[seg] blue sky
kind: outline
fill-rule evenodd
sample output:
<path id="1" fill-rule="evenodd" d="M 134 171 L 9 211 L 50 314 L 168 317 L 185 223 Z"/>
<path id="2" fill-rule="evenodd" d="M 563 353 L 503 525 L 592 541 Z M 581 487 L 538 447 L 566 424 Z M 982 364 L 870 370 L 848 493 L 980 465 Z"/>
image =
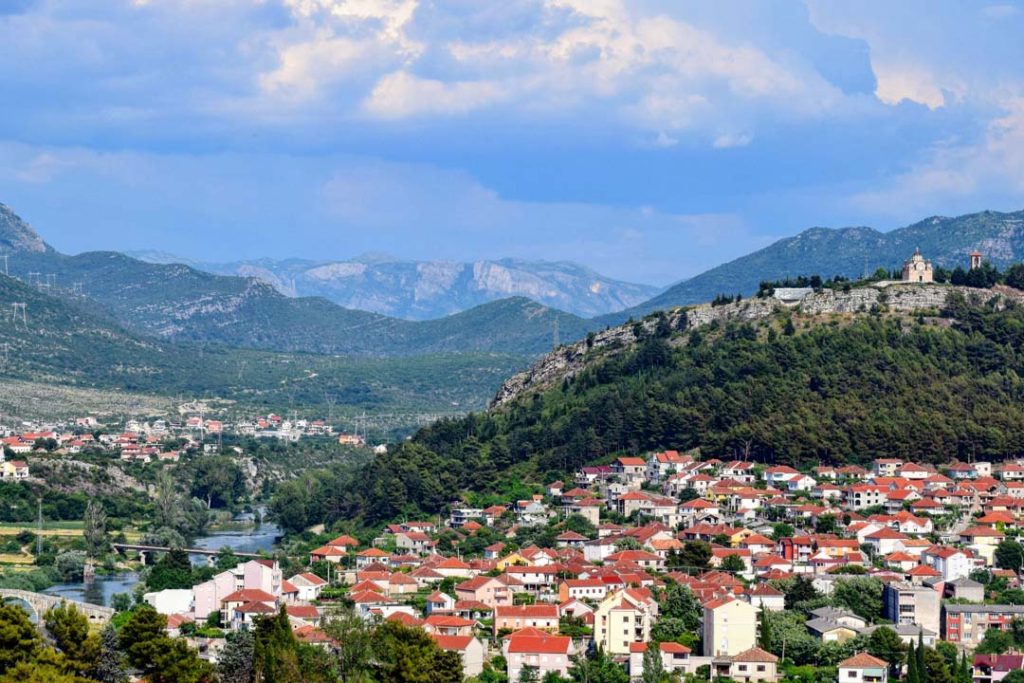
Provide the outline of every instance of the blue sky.
<path id="1" fill-rule="evenodd" d="M 871 225 L 885 231 L 930 215 L 1024 208 L 1024 7 L 1014 2 L 948 2 L 566 0 L 308 0 L 0 0 L 0 201 L 11 205 L 61 251 L 158 249 L 208 261 L 267 256 L 344 259 L 369 250 L 418 259 L 522 258 L 579 261 L 614 277 L 667 285 L 810 226 Z"/>

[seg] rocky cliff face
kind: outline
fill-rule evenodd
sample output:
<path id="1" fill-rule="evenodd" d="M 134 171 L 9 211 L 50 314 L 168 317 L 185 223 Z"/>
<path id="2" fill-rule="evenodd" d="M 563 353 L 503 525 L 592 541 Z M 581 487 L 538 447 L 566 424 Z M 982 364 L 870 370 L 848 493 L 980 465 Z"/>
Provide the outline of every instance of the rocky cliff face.
<path id="1" fill-rule="evenodd" d="M 699 329 L 712 323 L 755 322 L 787 309 L 807 315 L 866 313 L 876 306 L 895 312 L 937 311 L 942 308 L 951 292 L 958 292 L 985 302 L 994 296 L 1024 302 L 1024 292 L 1002 287 L 994 291 L 942 285 L 918 285 L 891 283 L 885 285 L 857 288 L 847 292 L 828 290 L 813 293 L 796 305 L 787 305 L 773 298 L 751 299 L 720 306 L 704 304 L 688 308 L 678 308 L 665 312 L 668 322 L 674 330 Z M 507 405 L 521 396 L 550 387 L 581 372 L 594 357 L 620 353 L 629 350 L 638 340 L 632 323 L 595 333 L 586 340 L 563 346 L 539 360 L 527 370 L 508 379 L 499 390 L 492 402 L 492 408 Z M 648 318 L 638 323 L 649 333 L 654 331 L 658 319 Z"/>
<path id="2" fill-rule="evenodd" d="M 7 206 L 0 202 L 0 251 L 43 252 L 52 250 L 34 230 Z"/>

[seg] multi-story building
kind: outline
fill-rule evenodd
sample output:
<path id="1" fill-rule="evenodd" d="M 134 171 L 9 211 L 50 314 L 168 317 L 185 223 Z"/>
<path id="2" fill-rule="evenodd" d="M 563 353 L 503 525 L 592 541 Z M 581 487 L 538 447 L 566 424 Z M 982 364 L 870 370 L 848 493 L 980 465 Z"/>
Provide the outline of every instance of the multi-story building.
<path id="1" fill-rule="evenodd" d="M 657 605 L 647 592 L 634 589 L 621 589 L 608 594 L 598 605 L 594 613 L 593 637 L 595 644 L 609 654 L 614 656 L 630 654 L 630 644 L 649 642 L 651 628 L 657 615 Z"/>
<path id="2" fill-rule="evenodd" d="M 845 502 L 848 508 L 855 510 L 859 510 L 879 505 L 883 505 L 887 502 L 889 489 L 883 486 L 868 484 L 856 484 L 848 487 Z"/>
<path id="3" fill-rule="evenodd" d="M 932 631 L 939 632 L 941 617 L 941 594 L 933 588 L 925 586 L 915 585 L 908 582 L 894 582 L 885 586 L 883 593 L 884 616 L 895 624 L 916 624 Z"/>
<path id="4" fill-rule="evenodd" d="M 943 606 L 942 630 L 941 635 L 944 640 L 966 647 L 974 647 L 982 640 L 986 631 L 990 628 L 1005 630 L 1013 619 L 1024 615 L 1024 605 L 993 605 L 947 604 Z"/>
<path id="5" fill-rule="evenodd" d="M 716 657 L 737 655 L 756 646 L 757 634 L 757 608 L 745 601 L 733 596 L 729 596 L 711 601 L 704 605 L 703 626 L 703 641 L 704 655 Z"/>

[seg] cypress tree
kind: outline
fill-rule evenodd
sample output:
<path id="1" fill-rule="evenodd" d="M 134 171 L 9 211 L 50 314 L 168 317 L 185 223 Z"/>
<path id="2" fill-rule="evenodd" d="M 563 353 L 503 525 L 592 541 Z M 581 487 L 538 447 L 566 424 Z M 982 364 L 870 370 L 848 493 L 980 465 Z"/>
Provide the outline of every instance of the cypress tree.
<path id="1" fill-rule="evenodd" d="M 924 658 L 925 652 L 925 647 L 923 643 L 923 630 L 919 632 L 919 638 L 916 651 L 917 663 L 917 674 L 919 679 L 919 683 L 928 683 L 929 679 L 928 673 Z"/>
<path id="2" fill-rule="evenodd" d="M 905 683 L 921 683 L 920 677 L 918 671 L 918 662 L 915 650 L 915 644 L 911 641 L 907 655 L 907 671 Z"/>
<path id="3" fill-rule="evenodd" d="M 759 647 L 767 651 L 772 653 L 774 644 L 773 639 L 772 626 L 770 621 L 770 617 L 763 603 L 760 609 Z"/>
<path id="4" fill-rule="evenodd" d="M 956 683 L 972 683 L 973 677 L 972 667 L 965 652 L 961 657 L 959 669 L 956 676 Z"/>

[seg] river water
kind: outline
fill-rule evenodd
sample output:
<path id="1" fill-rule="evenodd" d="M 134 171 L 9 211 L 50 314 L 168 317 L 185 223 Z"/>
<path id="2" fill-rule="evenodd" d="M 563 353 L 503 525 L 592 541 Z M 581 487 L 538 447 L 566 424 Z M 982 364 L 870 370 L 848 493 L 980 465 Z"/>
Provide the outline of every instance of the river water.
<path id="1" fill-rule="evenodd" d="M 109 607 L 113 595 L 120 593 L 131 593 L 138 582 L 138 574 L 133 572 L 125 572 L 114 574 L 99 575 L 89 582 L 68 583 L 56 584 L 40 592 L 62 597 L 72 600 Z M 195 540 L 190 547 L 213 550 L 227 547 L 236 552 L 250 552 L 271 551 L 281 534 L 280 529 L 275 524 L 263 523 L 262 525 L 237 529 L 217 531 Z M 194 565 L 200 566 L 205 564 L 207 559 L 206 555 L 192 555 L 191 559 Z"/>

